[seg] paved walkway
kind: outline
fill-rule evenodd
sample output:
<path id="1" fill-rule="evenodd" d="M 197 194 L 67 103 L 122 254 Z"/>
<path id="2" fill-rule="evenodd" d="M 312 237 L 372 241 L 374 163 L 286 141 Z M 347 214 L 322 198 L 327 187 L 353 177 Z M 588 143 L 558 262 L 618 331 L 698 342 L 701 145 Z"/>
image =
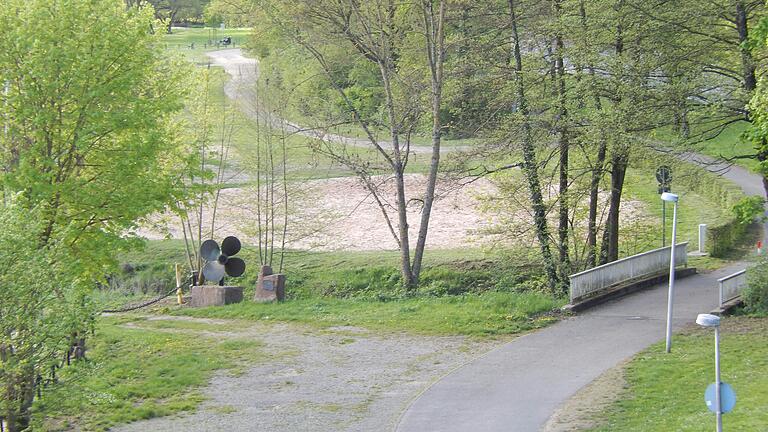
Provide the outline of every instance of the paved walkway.
<path id="1" fill-rule="evenodd" d="M 401 432 L 450 431 L 480 432 L 501 431 L 538 431 L 558 407 L 581 388 L 623 360 L 665 337 L 667 285 L 662 283 L 652 289 L 616 300 L 506 344 L 440 380 L 415 400 L 402 417 L 396 430 Z M 693 276 L 677 281 L 674 312 L 676 328 L 694 322 L 697 314 L 713 309 L 717 302 L 717 279 L 744 268 L 744 265 L 735 265 L 709 274 Z"/>
<path id="2" fill-rule="evenodd" d="M 607 303 L 582 314 L 508 343 L 448 375 L 433 385 L 412 402 L 401 418 L 396 428 L 398 432 L 451 431 L 494 432 L 534 432 L 541 429 L 556 409 L 580 389 L 617 364 L 654 343 L 664 339 L 667 295 L 667 283 L 642 292 Z M 695 321 L 697 314 L 713 309 L 717 303 L 717 279 L 744 268 L 745 264 L 736 264 L 715 272 L 688 277 L 677 282 L 674 309 L 674 327 L 679 328 Z M 739 167 L 727 167 L 713 163 L 712 159 L 699 155 L 689 154 L 684 156 L 739 184 L 747 195 L 763 195 L 762 178 Z"/>

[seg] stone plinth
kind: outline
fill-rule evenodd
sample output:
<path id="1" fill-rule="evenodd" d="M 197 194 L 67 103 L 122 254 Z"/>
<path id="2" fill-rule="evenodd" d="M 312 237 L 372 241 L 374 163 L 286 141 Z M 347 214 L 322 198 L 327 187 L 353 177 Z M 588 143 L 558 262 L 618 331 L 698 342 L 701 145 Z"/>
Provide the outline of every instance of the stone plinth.
<path id="1" fill-rule="evenodd" d="M 243 288 L 235 286 L 193 286 L 191 289 L 191 300 L 189 304 L 192 307 L 220 306 L 229 304 L 238 303 L 243 300 Z"/>
<path id="2" fill-rule="evenodd" d="M 285 298 L 285 275 L 281 274 L 272 274 L 272 269 L 268 266 L 262 266 L 258 279 L 254 297 L 254 301 L 259 302 L 283 301 Z"/>

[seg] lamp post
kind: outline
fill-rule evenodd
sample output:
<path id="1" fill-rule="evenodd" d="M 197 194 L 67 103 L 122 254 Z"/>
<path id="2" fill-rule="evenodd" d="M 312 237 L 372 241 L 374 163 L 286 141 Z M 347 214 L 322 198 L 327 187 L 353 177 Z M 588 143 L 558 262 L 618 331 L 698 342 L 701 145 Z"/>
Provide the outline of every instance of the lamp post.
<path id="1" fill-rule="evenodd" d="M 703 327 L 713 327 L 715 331 L 715 370 L 716 374 L 715 389 L 715 408 L 717 427 L 717 432 L 722 432 L 722 416 L 721 393 L 720 363 L 719 344 L 719 335 L 720 317 L 709 314 L 699 314 L 696 320 L 696 323 Z"/>
<path id="2" fill-rule="evenodd" d="M 678 195 L 667 192 L 661 194 L 661 199 L 665 202 L 674 202 L 672 229 L 671 247 L 670 256 L 669 282 L 668 295 L 667 321 L 666 326 L 666 351 L 667 353 L 671 352 L 672 323 L 675 273 L 675 260 L 676 238 L 676 222 L 678 202 Z"/>

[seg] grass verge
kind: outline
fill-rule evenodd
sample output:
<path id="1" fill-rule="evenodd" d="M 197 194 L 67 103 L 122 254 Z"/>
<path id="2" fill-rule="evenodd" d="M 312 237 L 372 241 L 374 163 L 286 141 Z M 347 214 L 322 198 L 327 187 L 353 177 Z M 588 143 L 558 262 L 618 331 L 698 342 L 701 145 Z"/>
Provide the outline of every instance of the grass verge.
<path id="1" fill-rule="evenodd" d="M 674 351 L 669 354 L 665 354 L 663 344 L 657 344 L 636 356 L 627 367 L 628 390 L 601 415 L 602 425 L 591 430 L 597 432 L 618 431 L 627 432 L 676 431 L 681 432 L 714 429 L 715 415 L 706 409 L 703 395 L 707 385 L 714 381 L 714 363 L 713 332 L 697 328 L 691 328 L 675 337 Z M 723 416 L 724 429 L 744 431 L 768 430 L 768 401 L 765 397 L 765 389 L 768 383 L 768 318 L 732 317 L 723 320 L 721 338 L 722 380 L 732 385 L 737 395 L 737 404 L 732 412 Z"/>
<path id="2" fill-rule="evenodd" d="M 191 338 L 183 333 L 160 330 L 165 326 L 130 326 L 140 324 L 144 318 L 129 315 L 120 317 L 103 317 L 99 319 L 97 334 L 89 340 L 88 359 L 62 369 L 57 383 L 45 389 L 42 396 L 34 405 L 32 430 L 56 431 L 63 430 L 104 431 L 115 425 L 192 410 L 204 399 L 199 389 L 206 384 L 216 370 L 226 370 L 236 374 L 241 366 L 266 358 L 258 341 L 239 339 L 217 339 L 200 333 Z M 178 330 L 184 323 L 175 323 L 167 327 Z M 199 323 L 195 325 L 187 330 L 200 330 Z"/>

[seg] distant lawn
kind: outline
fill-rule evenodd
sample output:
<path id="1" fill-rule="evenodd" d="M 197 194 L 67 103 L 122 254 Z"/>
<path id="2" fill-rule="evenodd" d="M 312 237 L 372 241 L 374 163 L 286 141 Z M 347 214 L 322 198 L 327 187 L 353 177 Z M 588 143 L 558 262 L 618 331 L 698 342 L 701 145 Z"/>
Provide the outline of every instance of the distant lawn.
<path id="1" fill-rule="evenodd" d="M 675 432 L 715 430 L 715 415 L 706 409 L 703 395 L 707 386 L 714 381 L 714 343 L 712 331 L 696 328 L 675 336 L 672 354 L 665 354 L 663 344 L 657 344 L 636 356 L 627 368 L 628 390 L 603 414 L 604 424 L 592 430 L 596 432 L 620 431 L 625 432 Z M 723 430 L 744 431 L 768 431 L 768 399 L 765 392 L 768 387 L 768 318 L 735 317 L 724 319 L 722 326 L 721 346 L 722 364 L 722 381 L 730 383 L 736 392 L 737 402 L 733 411 L 723 416 Z"/>
<path id="2" fill-rule="evenodd" d="M 132 315 L 124 315 L 119 317 L 103 317 L 99 319 L 96 334 L 88 339 L 87 360 L 76 362 L 60 371 L 59 383 L 45 388 L 41 399 L 37 399 L 33 408 L 32 430 L 53 430 L 104 431 L 115 425 L 187 411 L 193 411 L 204 398 L 199 390 L 206 385 L 216 370 L 225 370 L 236 373 L 243 367 L 266 358 L 258 341 L 233 338 L 224 339 L 198 334 L 193 337 L 187 334 L 162 331 L 164 326 L 179 330 L 201 330 L 199 323 L 172 322 L 166 326 L 153 321 L 153 325 L 143 326 L 143 318 Z M 230 329 L 209 325 L 203 329 L 214 332 Z M 124 327 L 127 325 L 141 325 L 136 328 Z"/>
<path id="3" fill-rule="evenodd" d="M 209 51 L 232 48 L 240 48 L 246 46 L 251 32 L 251 28 L 235 28 L 222 30 L 217 28 L 192 28 L 174 27 L 171 34 L 163 35 L 163 43 L 159 48 L 178 52 L 192 62 L 197 63 L 207 63 L 208 59 L 205 53 Z M 216 43 L 228 36 L 232 38 L 233 45 L 226 46 Z"/>
<path id="4" fill-rule="evenodd" d="M 746 130 L 748 126 L 746 122 L 738 122 L 728 126 L 718 135 L 711 139 L 691 145 L 691 149 L 706 155 L 716 158 L 732 159 L 733 163 L 743 167 L 753 172 L 758 172 L 759 163 L 754 159 L 748 158 L 735 158 L 735 157 L 755 154 L 755 150 L 753 144 L 742 139 L 741 136 Z M 674 141 L 675 139 L 667 128 L 655 132 L 655 138 L 664 141 Z"/>
<path id="5" fill-rule="evenodd" d="M 701 144 L 701 152 L 712 157 L 721 157 L 727 159 L 742 156 L 755 154 L 755 150 L 753 144 L 741 139 L 741 135 L 747 128 L 746 122 L 742 122 L 731 125 L 727 128 L 717 137 L 711 140 L 706 141 Z M 747 169 L 753 172 L 759 172 L 759 164 L 755 159 L 747 158 L 732 159 L 734 163 Z"/>

